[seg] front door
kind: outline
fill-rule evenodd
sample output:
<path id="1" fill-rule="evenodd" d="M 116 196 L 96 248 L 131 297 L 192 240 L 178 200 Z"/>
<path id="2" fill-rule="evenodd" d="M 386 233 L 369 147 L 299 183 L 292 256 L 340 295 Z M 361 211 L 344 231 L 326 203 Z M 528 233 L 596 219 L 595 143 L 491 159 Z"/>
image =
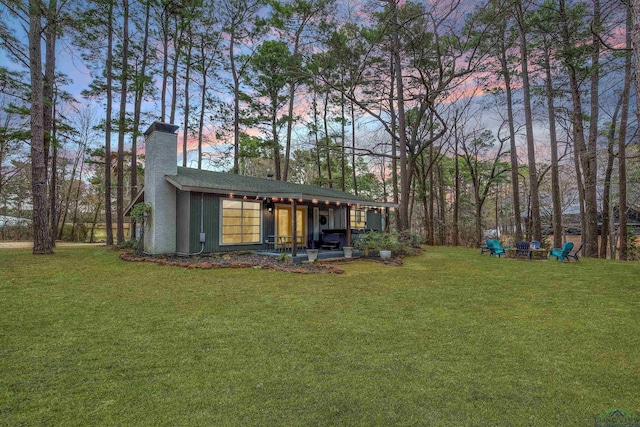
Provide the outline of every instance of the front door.
<path id="1" fill-rule="evenodd" d="M 287 205 L 276 205 L 276 237 L 278 245 L 281 248 L 291 244 L 293 238 L 291 206 Z M 297 243 L 300 246 L 306 246 L 307 218 L 307 206 L 297 206 L 296 213 L 297 231 L 296 229 Z"/>

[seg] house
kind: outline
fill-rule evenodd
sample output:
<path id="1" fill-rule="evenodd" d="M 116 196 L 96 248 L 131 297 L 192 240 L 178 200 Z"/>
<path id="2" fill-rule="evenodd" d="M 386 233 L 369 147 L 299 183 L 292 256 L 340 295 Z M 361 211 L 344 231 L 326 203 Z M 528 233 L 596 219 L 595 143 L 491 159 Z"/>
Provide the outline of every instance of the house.
<path id="1" fill-rule="evenodd" d="M 293 256 L 302 247 L 319 247 L 326 233 L 343 235 L 338 245 L 350 245 L 352 232 L 365 229 L 383 231 L 384 218 L 389 208 L 397 207 L 395 203 L 377 202 L 332 189 L 239 175 L 187 168 L 177 167 L 177 125 L 155 122 L 145 133 L 146 143 L 144 187 L 130 205 L 143 201 L 152 208 L 144 230 L 144 247 L 146 252 L 153 254 L 193 254 L 245 250 L 264 250 L 268 244 L 275 249 L 287 247 Z"/>

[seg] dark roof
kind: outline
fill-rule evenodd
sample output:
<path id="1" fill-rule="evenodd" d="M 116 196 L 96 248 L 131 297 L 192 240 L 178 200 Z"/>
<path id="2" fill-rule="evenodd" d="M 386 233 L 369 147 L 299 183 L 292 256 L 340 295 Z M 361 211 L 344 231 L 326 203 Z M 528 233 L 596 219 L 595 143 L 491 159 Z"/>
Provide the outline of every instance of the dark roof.
<path id="1" fill-rule="evenodd" d="M 179 167 L 177 175 L 167 175 L 166 180 L 179 189 L 189 191 L 252 196 L 256 197 L 311 200 L 347 203 L 376 207 L 397 207 L 396 203 L 378 202 L 334 189 L 261 178 L 189 168 Z"/>

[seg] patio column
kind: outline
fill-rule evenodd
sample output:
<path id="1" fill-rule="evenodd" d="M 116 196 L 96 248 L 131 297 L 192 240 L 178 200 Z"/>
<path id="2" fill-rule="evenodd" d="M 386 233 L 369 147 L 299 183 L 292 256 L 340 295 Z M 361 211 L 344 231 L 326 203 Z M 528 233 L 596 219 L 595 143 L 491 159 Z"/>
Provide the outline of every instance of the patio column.
<path id="1" fill-rule="evenodd" d="M 292 257 L 295 257 L 297 254 L 297 204 L 295 199 L 291 199 L 292 217 Z"/>
<path id="2" fill-rule="evenodd" d="M 350 216 L 351 209 L 349 204 L 347 204 L 346 209 L 346 246 L 351 246 L 351 218 L 350 220 L 351 214 Z"/>

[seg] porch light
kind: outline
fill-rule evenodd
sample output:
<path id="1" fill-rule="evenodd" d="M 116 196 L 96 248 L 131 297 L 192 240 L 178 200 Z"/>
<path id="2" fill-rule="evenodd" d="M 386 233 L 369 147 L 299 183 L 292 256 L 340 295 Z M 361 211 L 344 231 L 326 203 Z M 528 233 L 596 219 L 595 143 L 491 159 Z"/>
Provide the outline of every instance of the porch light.
<path id="1" fill-rule="evenodd" d="M 319 203 L 318 202 L 318 200 L 316 199 L 312 199 L 312 203 L 315 204 Z"/>
<path id="2" fill-rule="evenodd" d="M 232 193 L 230 193 L 229 196 L 230 198 L 234 198 L 234 194 Z"/>

